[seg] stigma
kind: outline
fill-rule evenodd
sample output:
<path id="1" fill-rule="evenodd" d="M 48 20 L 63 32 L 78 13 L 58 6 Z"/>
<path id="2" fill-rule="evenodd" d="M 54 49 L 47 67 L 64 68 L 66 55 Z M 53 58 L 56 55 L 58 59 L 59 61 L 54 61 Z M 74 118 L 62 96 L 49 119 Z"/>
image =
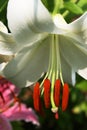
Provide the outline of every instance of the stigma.
<path id="1" fill-rule="evenodd" d="M 34 107 L 36 111 L 41 112 L 42 110 L 41 105 L 42 107 L 41 97 L 42 97 L 44 101 L 44 105 L 46 109 L 51 108 L 51 110 L 54 114 L 56 119 L 60 118 L 59 117 L 58 112 L 59 107 L 61 107 L 62 111 L 65 111 L 68 105 L 69 95 L 69 86 L 67 82 L 66 84 L 63 80 L 63 78 L 61 66 L 60 51 L 59 47 L 59 43 L 58 39 L 59 41 L 58 35 L 52 35 L 52 39 L 50 45 L 50 53 L 48 69 L 45 76 L 44 77 L 41 83 L 37 82 L 34 86 L 33 97 L 34 103 Z"/>

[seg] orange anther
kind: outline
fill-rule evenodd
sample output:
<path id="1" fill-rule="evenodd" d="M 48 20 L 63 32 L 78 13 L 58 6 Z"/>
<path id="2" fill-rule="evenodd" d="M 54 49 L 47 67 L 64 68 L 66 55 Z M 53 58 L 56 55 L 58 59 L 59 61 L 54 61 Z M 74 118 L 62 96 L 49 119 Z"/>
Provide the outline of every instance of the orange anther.
<path id="1" fill-rule="evenodd" d="M 50 80 L 49 79 L 45 79 L 43 86 L 44 86 L 44 99 L 45 107 L 48 108 L 50 107 Z"/>
<path id="2" fill-rule="evenodd" d="M 68 103 L 69 95 L 69 87 L 67 83 L 65 83 L 63 89 L 62 102 L 62 111 L 65 111 L 67 107 Z"/>
<path id="3" fill-rule="evenodd" d="M 54 101 L 56 106 L 58 107 L 60 102 L 60 92 L 61 82 L 58 78 L 58 80 L 56 80 L 54 90 Z"/>
<path id="4" fill-rule="evenodd" d="M 33 96 L 33 101 L 35 110 L 39 112 L 40 110 L 40 91 L 39 86 L 41 85 L 37 82 L 34 87 Z"/>

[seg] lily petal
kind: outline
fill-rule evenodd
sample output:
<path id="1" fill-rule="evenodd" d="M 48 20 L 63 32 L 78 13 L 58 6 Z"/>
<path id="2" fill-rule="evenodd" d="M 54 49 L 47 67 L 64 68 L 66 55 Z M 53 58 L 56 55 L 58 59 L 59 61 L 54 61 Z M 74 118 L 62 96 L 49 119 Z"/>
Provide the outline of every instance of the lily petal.
<path id="1" fill-rule="evenodd" d="M 68 23 L 68 28 L 70 28 L 73 32 L 77 33 L 85 30 L 86 28 L 87 30 L 87 22 L 86 24 L 87 18 L 87 12 L 84 13 L 84 14 L 77 19 L 72 22 L 69 24 Z"/>
<path id="2" fill-rule="evenodd" d="M 87 67 L 85 68 L 81 70 L 82 69 L 78 70 L 78 72 L 77 73 L 83 77 L 83 78 L 87 80 Z"/>
<path id="3" fill-rule="evenodd" d="M 62 33 L 62 29 L 57 28 L 53 21 L 51 16 L 47 9 L 45 7 L 42 3 L 41 0 L 25 0 L 27 1 L 23 0 L 21 1 L 19 0 L 9 0 L 8 4 L 7 13 L 8 25 L 16 41 L 22 45 L 20 46 L 24 46 L 26 44 L 32 43 L 32 41 L 34 41 L 39 37 L 40 33 L 44 32 L 48 32 L 53 33 L 57 32 L 58 34 Z M 15 9 L 16 6 L 16 11 Z M 21 7 L 20 5 L 21 3 Z M 20 7 L 20 11 L 19 9 Z"/>
<path id="4" fill-rule="evenodd" d="M 26 105 L 22 104 L 20 104 L 20 108 L 18 103 L 17 102 L 14 106 L 10 107 L 7 111 L 3 112 L 4 117 L 5 116 L 11 121 L 18 120 L 16 121 L 23 120 L 27 122 L 32 122 L 33 124 L 40 125 L 38 119 L 38 118 L 35 113 L 31 108 L 27 108 Z"/>
<path id="5" fill-rule="evenodd" d="M 16 44 L 12 36 L 10 35 L 12 34 L 1 32 L 0 30 L 0 54 L 6 55 L 10 55 L 14 54 L 14 51 Z"/>
<path id="6" fill-rule="evenodd" d="M 78 41 L 78 45 L 79 44 L 83 47 L 87 49 L 87 22 L 86 24 L 87 18 L 87 12 L 83 14 L 83 15 L 73 22 L 69 24 L 68 23 L 67 29 L 71 30 L 70 33 L 64 34 L 67 35 L 67 36 L 72 38 L 77 41 Z"/>
<path id="7" fill-rule="evenodd" d="M 86 24 L 87 18 L 87 12 L 85 12 L 82 16 L 72 22 L 68 24 L 66 22 L 63 17 L 59 14 L 55 15 L 53 18 L 54 23 L 55 23 L 58 28 L 61 28 L 66 30 L 66 33 L 63 33 L 62 35 L 72 38 L 77 41 L 78 41 L 80 45 L 85 47 L 86 49 L 87 47 L 87 22 Z"/>
<path id="8" fill-rule="evenodd" d="M 72 84 L 74 86 L 76 82 L 76 74 L 72 67 L 71 68 L 71 64 L 68 62 L 67 61 L 65 57 L 62 53 L 60 49 L 61 62 L 62 73 L 64 81 L 66 81 L 68 83 Z"/>
<path id="9" fill-rule="evenodd" d="M 0 76 L 1 74 L 1 73 L 6 65 L 6 63 L 1 63 L 0 66 Z"/>
<path id="10" fill-rule="evenodd" d="M 12 128 L 9 121 L 8 120 L 4 115 L 0 114 L 0 130 L 12 130 Z"/>
<path id="11" fill-rule="evenodd" d="M 12 37 L 11 33 L 8 33 L 8 31 L 5 25 L 0 21 L 0 55 L 3 55 L 5 57 L 6 54 L 9 58 L 9 56 L 14 54 L 14 51 L 17 45 L 16 44 L 13 37 Z"/>
<path id="12" fill-rule="evenodd" d="M 7 65 L 4 70 L 3 73 L 6 77 L 7 78 L 11 81 L 18 86 L 23 87 L 27 84 L 28 85 L 30 85 L 30 83 L 37 81 L 41 76 L 44 71 L 45 73 L 48 67 L 49 57 L 49 48 L 51 40 L 51 36 L 50 36 L 46 37 L 46 38 L 42 40 L 41 38 L 40 42 L 39 40 L 35 47 L 31 48 L 33 47 L 26 47 L 21 50 L 13 60 L 11 60 L 11 62 L 7 64 Z"/>
<path id="13" fill-rule="evenodd" d="M 73 39 L 61 36 L 60 37 L 59 39 L 60 43 L 60 49 L 62 54 L 68 63 L 70 64 L 71 68 L 74 68 L 72 69 L 76 72 L 81 69 L 81 70 L 86 68 L 87 66 L 87 52 L 86 48 L 85 50 L 83 46 L 83 49 L 82 46 L 81 46 L 77 43 L 78 42 L 73 40 Z M 87 79 L 87 77 L 83 77 L 86 79 Z"/>
<path id="14" fill-rule="evenodd" d="M 61 14 L 57 14 L 53 17 L 53 21 L 54 23 L 58 28 L 67 29 L 68 24 L 67 23 L 64 19 L 62 15 Z"/>
<path id="15" fill-rule="evenodd" d="M 8 31 L 5 25 L 0 21 L 0 31 L 7 33 L 8 33 Z"/>

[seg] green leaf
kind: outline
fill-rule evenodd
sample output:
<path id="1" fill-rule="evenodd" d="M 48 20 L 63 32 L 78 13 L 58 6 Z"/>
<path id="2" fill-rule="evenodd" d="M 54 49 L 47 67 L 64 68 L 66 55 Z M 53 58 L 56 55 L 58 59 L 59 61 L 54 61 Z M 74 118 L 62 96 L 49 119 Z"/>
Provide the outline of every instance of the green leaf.
<path id="1" fill-rule="evenodd" d="M 8 0 L 0 0 L 0 21 L 1 21 L 6 25 L 7 25 L 6 14 L 7 10 L 7 6 Z"/>
<path id="2" fill-rule="evenodd" d="M 84 80 L 82 81 L 75 86 L 82 91 L 87 91 L 87 81 Z"/>
<path id="3" fill-rule="evenodd" d="M 23 130 L 22 125 L 23 124 L 19 121 L 13 121 L 11 122 L 13 129 L 14 130 Z"/>
<path id="4" fill-rule="evenodd" d="M 85 101 L 80 104 L 74 107 L 72 111 L 77 114 L 79 114 L 81 112 L 87 112 L 87 102 Z"/>
<path id="5" fill-rule="evenodd" d="M 52 12 L 54 8 L 54 0 L 49 1 L 51 0 L 41 0 L 46 7 L 50 12 Z"/>
<path id="6" fill-rule="evenodd" d="M 78 0 L 80 1 L 76 4 L 83 9 L 85 11 L 87 11 L 87 0 Z"/>
<path id="7" fill-rule="evenodd" d="M 64 5 L 65 8 L 71 12 L 78 15 L 83 14 L 83 11 L 79 6 L 72 2 L 65 2 Z"/>

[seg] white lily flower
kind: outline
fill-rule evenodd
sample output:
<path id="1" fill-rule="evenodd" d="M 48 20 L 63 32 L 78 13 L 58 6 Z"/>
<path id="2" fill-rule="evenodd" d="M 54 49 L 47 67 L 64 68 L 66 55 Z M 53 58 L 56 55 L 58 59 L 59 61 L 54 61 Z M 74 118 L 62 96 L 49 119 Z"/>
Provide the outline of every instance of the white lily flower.
<path id="1" fill-rule="evenodd" d="M 86 79 L 87 79 L 87 75 L 83 73 L 87 73 L 86 68 L 87 70 L 87 17 L 87 13 L 84 14 L 79 18 L 73 22 L 69 24 L 67 24 L 61 15 L 57 15 L 52 18 L 48 11 L 44 6 L 41 1 L 42 0 L 9 0 L 8 5 L 7 13 L 8 23 L 9 28 L 17 44 L 18 43 L 22 49 L 21 49 L 14 58 L 11 62 L 8 63 L 3 72 L 4 77 L 5 76 L 18 86 L 23 87 L 31 84 L 37 82 L 37 80 L 41 77 L 44 72 L 46 72 L 46 75 L 42 82 L 40 86 L 43 92 L 43 84 L 46 78 L 50 79 L 51 85 L 51 90 L 53 91 L 54 87 L 55 81 L 60 78 L 62 85 L 64 85 L 64 81 L 74 85 L 75 84 L 76 76 L 76 71 L 81 76 Z M 56 112 L 56 108 L 53 97 L 53 92 L 52 91 L 51 95 L 51 98 L 52 110 Z"/>

